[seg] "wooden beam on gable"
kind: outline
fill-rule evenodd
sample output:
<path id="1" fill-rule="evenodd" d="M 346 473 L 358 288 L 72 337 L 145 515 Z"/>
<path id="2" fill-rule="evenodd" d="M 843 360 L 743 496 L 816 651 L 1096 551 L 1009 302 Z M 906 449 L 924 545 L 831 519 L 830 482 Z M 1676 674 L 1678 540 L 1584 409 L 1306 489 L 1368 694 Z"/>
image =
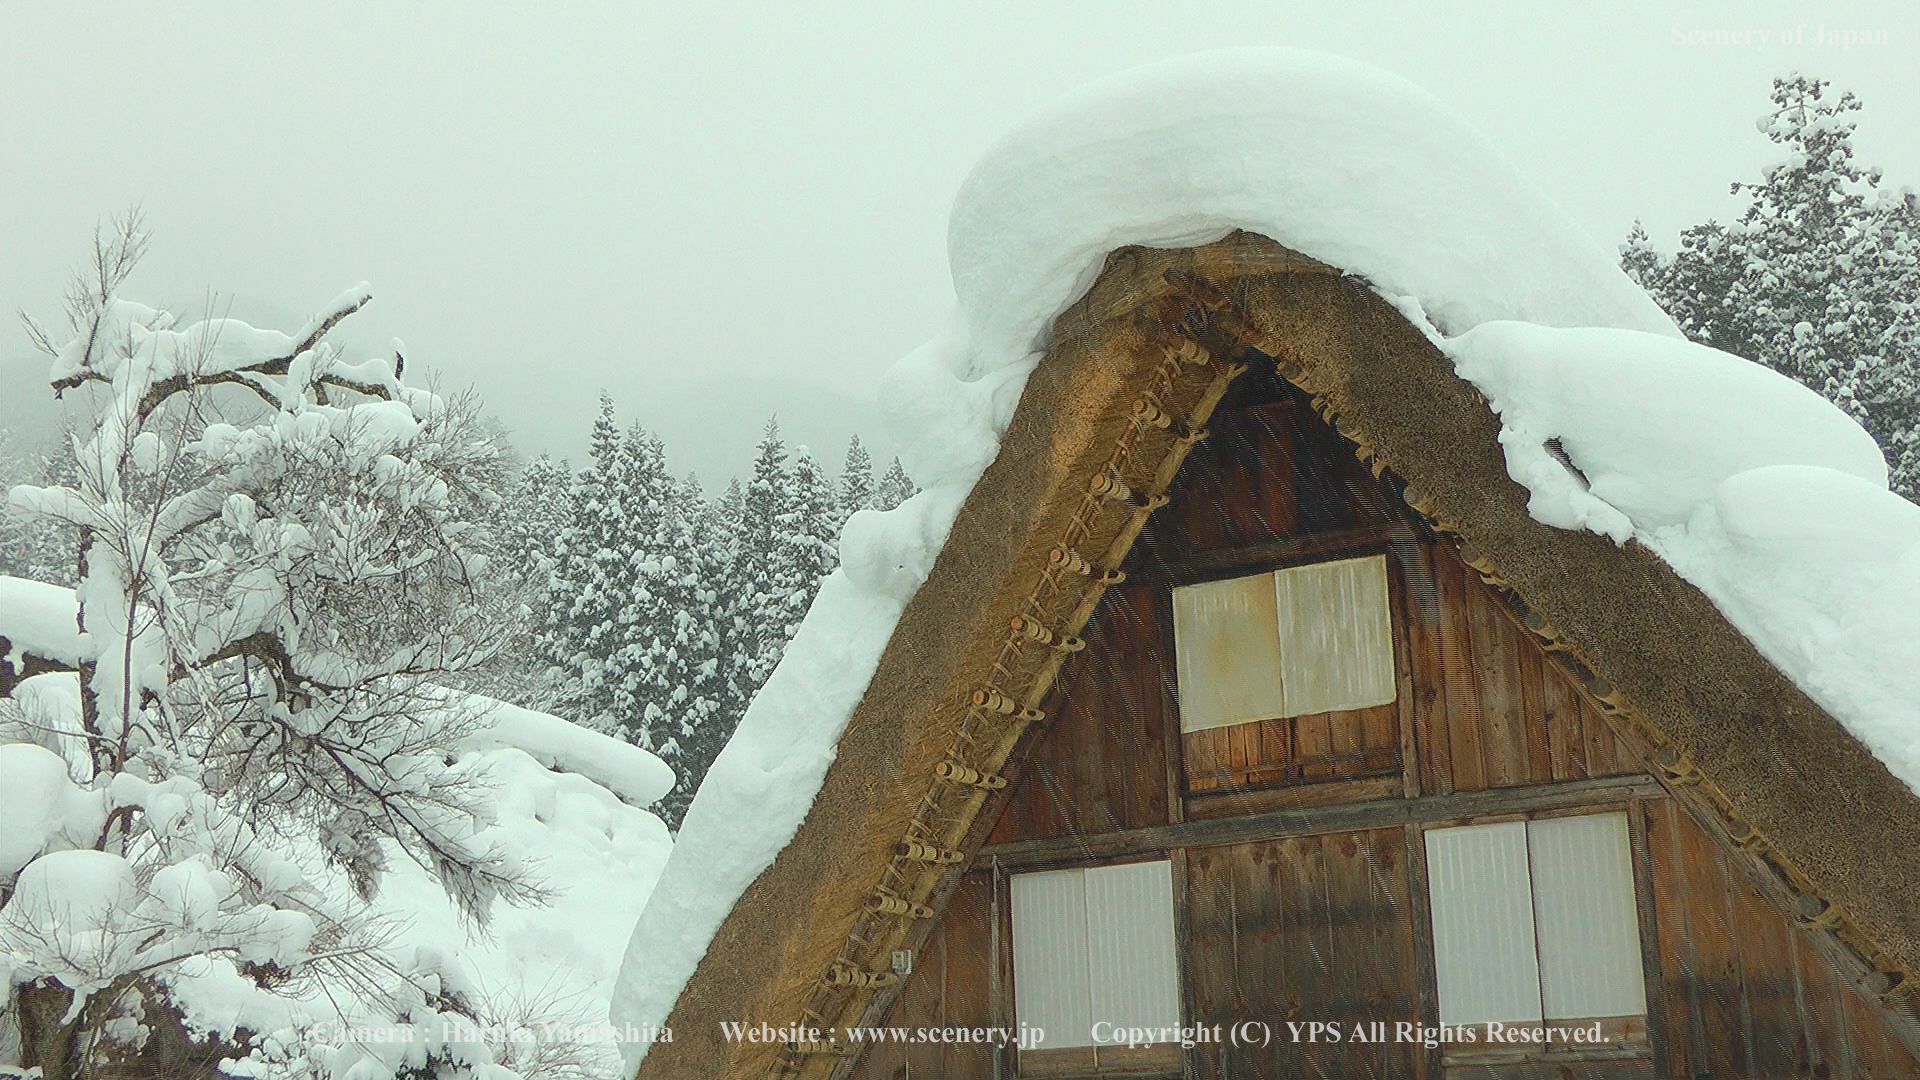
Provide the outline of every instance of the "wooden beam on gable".
<path id="1" fill-rule="evenodd" d="M 985 846 L 975 855 L 976 866 L 997 860 L 1004 869 L 1015 870 L 1068 861 L 1082 861 L 1164 853 L 1178 848 L 1228 845 L 1297 836 L 1360 831 L 1416 824 L 1432 824 L 1665 797 L 1664 788 L 1652 776 L 1610 776 L 1540 785 L 1489 789 L 1453 794 L 1290 808 L 1233 817 L 1209 818 L 1088 836 L 1056 837 Z"/>

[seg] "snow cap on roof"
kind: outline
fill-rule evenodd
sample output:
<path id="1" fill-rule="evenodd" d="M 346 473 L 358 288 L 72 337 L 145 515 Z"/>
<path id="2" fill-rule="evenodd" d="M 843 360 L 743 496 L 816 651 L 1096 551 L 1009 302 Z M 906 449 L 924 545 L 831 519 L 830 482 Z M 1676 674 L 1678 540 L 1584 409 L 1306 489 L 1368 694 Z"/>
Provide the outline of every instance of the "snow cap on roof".
<path id="1" fill-rule="evenodd" d="M 1296 49 L 1246 48 L 1196 54 L 1125 71 L 1071 92 L 998 142 L 966 178 L 948 227 L 950 264 L 962 314 L 980 342 L 1037 345 L 1048 323 L 1091 284 L 1107 252 L 1124 245 L 1191 247 L 1242 229 L 1267 235 L 1293 250 L 1365 277 L 1384 295 L 1417 298 L 1434 326 L 1451 336 L 1489 319 L 1519 319 L 1551 326 L 1609 326 L 1678 335 L 1670 319 L 1618 268 L 1614 259 L 1454 110 L 1406 80 L 1353 60 Z"/>

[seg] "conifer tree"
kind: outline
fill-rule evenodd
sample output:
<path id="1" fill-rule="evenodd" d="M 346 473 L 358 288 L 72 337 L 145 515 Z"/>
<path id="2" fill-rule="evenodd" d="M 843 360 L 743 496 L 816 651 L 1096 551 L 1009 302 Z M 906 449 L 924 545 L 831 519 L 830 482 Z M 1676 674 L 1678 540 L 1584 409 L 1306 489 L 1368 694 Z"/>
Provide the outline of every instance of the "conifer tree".
<path id="1" fill-rule="evenodd" d="M 1856 165 L 1851 142 L 1860 103 L 1850 92 L 1831 97 L 1826 81 L 1793 74 L 1773 81 L 1773 110 L 1759 120 L 1759 130 L 1788 153 L 1786 159 L 1766 170 L 1760 183 L 1735 183 L 1732 190 L 1748 201 L 1737 223 L 1709 222 L 1683 230 L 1675 255 L 1659 256 L 1637 225 L 1622 248 L 1622 266 L 1663 305 L 1690 338 L 1770 366 L 1823 394 L 1859 421 L 1878 441 L 1889 461 L 1893 489 L 1910 498 L 1920 495 L 1920 256 L 1920 209 L 1912 195 L 1881 188 L 1879 171 Z"/>
<path id="2" fill-rule="evenodd" d="M 871 507 L 875 491 L 875 483 L 870 456 L 856 434 L 851 438 L 839 480 L 838 491 L 840 518 L 842 522 L 856 512 Z"/>
<path id="3" fill-rule="evenodd" d="M 872 501 L 873 508 L 879 510 L 891 510 L 918 493 L 918 488 L 907 474 L 898 457 L 894 457 L 889 469 L 877 483 Z"/>
<path id="4" fill-rule="evenodd" d="M 0 574 L 67 586 L 77 584 L 78 532 L 62 523 L 42 517 L 13 514 L 0 505 Z M 21 482 L 42 486 L 73 485 L 78 479 L 71 438 L 65 439 L 58 454 L 50 455 L 11 445 L 6 432 L 0 432 L 0 493 Z"/>
<path id="5" fill-rule="evenodd" d="M 726 499 L 711 505 L 705 500 L 697 481 L 690 476 L 678 487 L 673 507 L 678 545 L 694 585 L 679 631 L 691 650 L 692 661 L 686 665 L 690 682 L 687 703 L 675 719 L 673 765 L 677 776 L 675 787 L 655 809 L 672 829 L 678 828 L 687 808 L 715 757 L 730 737 L 739 714 L 724 658 L 731 642 L 730 623 L 724 616 L 720 587 L 731 551 L 724 523 Z M 728 489 L 737 507 L 738 484 Z"/>
<path id="6" fill-rule="evenodd" d="M 751 476 L 744 490 L 734 542 L 730 611 L 740 630 L 737 646 L 735 679 L 742 695 L 749 701 L 777 663 L 787 639 L 778 629 L 785 626 L 785 616 L 775 610 L 782 587 L 774 572 L 774 555 L 788 501 L 788 454 L 775 418 L 770 419 L 758 448 Z"/>
<path id="7" fill-rule="evenodd" d="M 550 624 L 538 641 L 545 658 L 558 669 L 565 689 L 565 706 L 577 723 L 611 734 L 633 729 L 640 722 L 618 658 L 624 646 L 623 621 L 631 616 L 634 581 L 627 548 L 627 522 L 633 497 L 627 490 L 633 475 L 631 454 L 625 451 L 616 422 L 612 398 L 603 392 L 589 439 L 590 465 L 574 481 L 571 493 L 571 520 L 558 539 L 552 578 L 553 608 Z"/>
<path id="8" fill-rule="evenodd" d="M 786 473 L 785 498 L 777 519 L 769 575 L 772 583 L 763 631 L 766 643 L 773 643 L 776 660 L 798 628 L 823 580 L 838 564 L 839 505 L 830 481 L 807 449 L 800 446 L 793 455 Z"/>
<path id="9" fill-rule="evenodd" d="M 685 733 L 699 726 L 716 706 L 702 669 L 717 650 L 717 633 L 701 599 L 704 586 L 696 536 L 698 509 L 686 505 L 687 493 L 669 476 L 660 439 L 636 427 L 622 444 L 628 464 L 626 553 L 632 576 L 631 604 L 624 620 L 621 646 L 612 662 L 620 677 L 623 698 L 632 700 L 632 713 L 623 718 L 629 740 L 655 750 L 668 764 L 679 768 Z"/>
<path id="10" fill-rule="evenodd" d="M 542 600 L 549 589 L 549 578 L 555 566 L 558 540 L 572 520 L 571 491 L 572 477 L 568 464 L 543 454 L 530 461 L 522 471 L 510 497 L 511 512 L 503 516 L 501 527 L 503 551 L 508 571 L 527 584 Z"/>
<path id="11" fill-rule="evenodd" d="M 713 592 L 712 615 L 718 636 L 716 691 L 719 698 L 719 727 L 725 729 L 722 744 L 737 724 L 759 683 L 751 682 L 749 660 L 754 656 L 755 606 L 750 602 L 749 561 L 742 552 L 746 538 L 746 488 L 737 478 L 706 509 L 704 525 Z"/>

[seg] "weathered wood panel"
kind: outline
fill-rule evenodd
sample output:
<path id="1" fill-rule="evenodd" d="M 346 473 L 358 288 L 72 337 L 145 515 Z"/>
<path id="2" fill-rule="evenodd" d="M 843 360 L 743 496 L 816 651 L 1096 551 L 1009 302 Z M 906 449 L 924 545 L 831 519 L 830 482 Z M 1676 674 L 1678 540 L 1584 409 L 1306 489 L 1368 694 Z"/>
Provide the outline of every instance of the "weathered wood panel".
<path id="1" fill-rule="evenodd" d="M 1397 618 L 1402 622 L 1404 647 L 1396 649 L 1397 673 L 1409 692 L 1422 791 L 1438 793 L 1535 784 L 1642 771 L 1614 737 L 1604 715 L 1585 698 L 1565 670 L 1513 621 L 1491 589 L 1443 541 L 1400 541 L 1386 540 Z M 1183 734 L 1187 791 L 1196 794 L 1387 774 L 1400 768 L 1398 703 L 1368 709 L 1318 714 Z"/>
<path id="2" fill-rule="evenodd" d="M 1426 1077 L 1425 1052 L 1412 1044 L 1392 1042 L 1295 1043 L 1284 1036 L 1285 1021 L 1324 1020 L 1344 1025 L 1419 1016 L 1421 994 L 1403 830 L 1389 829 L 1190 850 L 1187 857 L 1191 928 L 1189 960 L 1195 1022 L 1230 1025 L 1244 1019 L 1263 1019 L 1281 1028 L 1284 1037 L 1265 1047 L 1224 1044 L 1198 1048 L 1191 1056 L 1199 1077 L 1214 1079 L 1275 1076 Z"/>
<path id="3" fill-rule="evenodd" d="M 960 885 L 934 934 L 915 959 L 914 969 L 886 1020 L 886 1027 L 933 1028 L 987 1027 L 995 1025 L 990 997 L 993 968 L 992 887 L 990 875 L 973 873 Z M 880 1043 L 869 1046 L 852 1076 L 858 1080 L 912 1080 L 923 1077 L 992 1078 L 994 1049 L 978 1043 L 928 1041 L 923 1043 Z"/>
<path id="4" fill-rule="evenodd" d="M 1353 457 L 1350 447 L 1288 389 L 1248 382 L 1212 419 L 1212 437 L 1194 453 L 1162 509 L 1137 543 L 1128 568 L 1135 578 L 1169 586 L 1238 576 L 1304 562 L 1381 552 L 1388 556 L 1389 590 L 1396 623 L 1396 680 L 1409 700 L 1387 708 L 1317 714 L 1182 735 L 1185 788 L 1196 795 L 1390 774 L 1401 768 L 1398 728 L 1409 726 L 1419 772 L 1409 785 L 1431 794 L 1637 772 L 1601 716 L 1446 540 L 1434 536 Z M 1165 640 L 1152 644 L 1157 653 L 1172 648 Z"/>
<path id="5" fill-rule="evenodd" d="M 1850 988 L 1842 985 L 1802 932 L 1764 898 L 1730 857 L 1672 799 L 1649 806 L 1648 825 L 1667 1024 L 1667 1075 L 1755 1076 L 1920 1077 L 1920 1064 L 1885 1029 L 1881 1020 Z"/>
<path id="6" fill-rule="evenodd" d="M 992 834 L 992 843 L 1021 839 L 1092 834 L 1168 822 L 1164 724 L 1178 720 L 1171 702 L 1172 658 L 1161 625 L 1169 594 L 1144 583 L 1111 589 L 1084 634 L 1088 647 L 1068 664 L 1049 701 L 1047 727 L 1038 733 L 1006 810 Z"/>

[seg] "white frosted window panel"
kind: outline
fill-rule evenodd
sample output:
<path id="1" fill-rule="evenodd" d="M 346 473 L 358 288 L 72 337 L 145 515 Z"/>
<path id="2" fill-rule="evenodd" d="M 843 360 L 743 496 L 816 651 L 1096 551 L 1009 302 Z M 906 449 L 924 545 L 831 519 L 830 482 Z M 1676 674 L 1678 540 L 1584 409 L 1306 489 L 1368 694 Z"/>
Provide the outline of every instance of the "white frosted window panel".
<path id="1" fill-rule="evenodd" d="M 1205 730 L 1286 715 L 1281 682 L 1279 628 L 1275 607 L 1276 596 L 1271 573 L 1176 588 L 1173 592 L 1177 675 L 1183 731 Z"/>
<path id="2" fill-rule="evenodd" d="M 1384 555 L 1288 568 L 1274 573 L 1279 644 L 1283 715 L 1292 716 L 1369 707 L 1393 702 L 1396 692 L 1391 626 Z"/>
<path id="3" fill-rule="evenodd" d="M 1425 833 L 1441 1022 L 1448 1025 L 1539 1021 L 1542 1017 L 1529 872 L 1526 822 L 1429 830 Z"/>
<path id="4" fill-rule="evenodd" d="M 1041 1048 L 1091 1046 L 1091 1031 L 1086 897 L 1083 870 L 1065 870 L 1016 875 L 1010 881 L 1016 1015 L 1019 1022 L 1044 1032 Z"/>
<path id="5" fill-rule="evenodd" d="M 1171 864 L 1165 860 L 1086 869 L 1085 882 L 1092 1019 L 1123 1029 L 1129 1027 L 1162 1028 L 1177 1027 L 1180 1021 Z"/>
<path id="6" fill-rule="evenodd" d="M 1646 1009 L 1637 912 L 1627 821 L 1624 813 L 1610 813 L 1529 821 L 1529 842 L 1542 997 L 1546 1018 L 1561 1019 L 1642 1015 Z"/>

